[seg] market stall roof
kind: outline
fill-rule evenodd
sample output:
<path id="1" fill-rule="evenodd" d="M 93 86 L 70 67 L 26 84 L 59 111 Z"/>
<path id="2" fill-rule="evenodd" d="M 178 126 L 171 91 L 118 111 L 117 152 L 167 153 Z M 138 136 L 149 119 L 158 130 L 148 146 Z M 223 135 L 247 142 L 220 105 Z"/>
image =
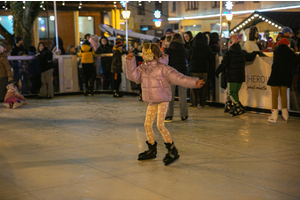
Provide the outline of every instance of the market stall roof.
<path id="1" fill-rule="evenodd" d="M 265 29 L 270 29 L 271 26 L 274 30 L 276 30 L 281 31 L 283 27 L 287 26 L 291 28 L 292 30 L 296 30 L 300 29 L 300 25 L 299 21 L 300 17 L 300 12 L 258 12 L 256 11 L 247 18 L 237 25 L 230 30 L 231 33 L 239 32 L 240 30 L 249 28 L 251 26 L 256 25 L 263 22 L 270 27 Z"/>

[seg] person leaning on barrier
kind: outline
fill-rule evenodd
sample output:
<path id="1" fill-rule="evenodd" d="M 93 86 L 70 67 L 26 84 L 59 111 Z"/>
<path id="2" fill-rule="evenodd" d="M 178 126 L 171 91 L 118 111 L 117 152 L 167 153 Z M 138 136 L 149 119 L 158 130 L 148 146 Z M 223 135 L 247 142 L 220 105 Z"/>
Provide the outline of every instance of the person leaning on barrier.
<path id="1" fill-rule="evenodd" d="M 244 50 L 242 50 L 239 43 L 239 39 L 237 34 L 232 34 L 230 38 L 229 44 L 230 48 L 228 52 L 226 52 L 221 63 L 218 67 L 215 72 L 217 79 L 221 72 L 226 74 L 228 95 L 230 99 L 225 105 L 225 112 L 228 112 L 234 116 L 243 114 L 245 111 L 242 105 L 239 100 L 239 91 L 241 87 L 243 82 L 245 82 L 245 67 L 246 61 L 254 61 L 257 55 L 261 53 L 260 51 L 253 51 L 252 53 L 248 53 Z"/>
<path id="2" fill-rule="evenodd" d="M 94 80 L 95 76 L 94 57 L 95 53 L 93 49 L 90 45 L 90 43 L 88 40 L 84 40 L 84 41 L 79 52 L 78 56 L 81 57 L 81 60 L 83 72 L 85 87 L 86 91 L 85 89 L 84 95 L 86 96 L 90 94 L 91 95 L 95 94 L 94 93 L 93 88 L 94 90 Z"/>
<path id="3" fill-rule="evenodd" d="M 40 61 L 41 81 L 41 86 L 39 95 L 35 98 L 39 99 L 43 99 L 45 98 L 50 99 L 54 97 L 54 93 L 53 82 L 52 80 L 54 68 L 53 63 L 53 55 L 51 51 L 46 47 L 45 46 L 43 42 L 40 42 L 38 45 L 38 53 L 37 55 Z"/>
<path id="4" fill-rule="evenodd" d="M 106 57 L 101 57 L 101 64 L 103 83 L 103 90 L 108 90 L 111 84 L 111 77 L 112 77 L 111 73 L 111 69 L 112 57 L 108 56 L 109 57 L 104 56 Z M 108 39 L 104 36 L 100 38 L 99 42 L 100 44 L 96 52 L 96 54 L 103 54 L 112 53 L 112 48 L 113 48 L 110 44 L 109 46 Z"/>
<path id="5" fill-rule="evenodd" d="M 6 93 L 6 88 L 8 81 L 12 81 L 13 80 L 11 68 L 9 64 L 7 59 L 7 55 L 4 50 L 5 48 L 2 46 L 0 46 L 0 102 L 4 102 L 4 98 Z"/>

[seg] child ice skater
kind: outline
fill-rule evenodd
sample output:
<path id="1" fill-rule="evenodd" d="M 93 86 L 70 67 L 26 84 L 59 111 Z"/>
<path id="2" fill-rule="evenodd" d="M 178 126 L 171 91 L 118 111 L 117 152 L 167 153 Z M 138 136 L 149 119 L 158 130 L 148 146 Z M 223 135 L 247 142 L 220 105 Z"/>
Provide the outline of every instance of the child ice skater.
<path id="1" fill-rule="evenodd" d="M 142 90 L 142 97 L 144 101 L 149 103 L 147 110 L 144 126 L 146 131 L 148 150 L 138 155 L 138 160 L 144 160 L 156 158 L 157 150 L 157 143 L 154 139 L 154 135 L 152 127 L 154 120 L 157 114 L 157 127 L 163 137 L 168 152 L 162 161 L 167 165 L 179 158 L 178 151 L 173 142 L 169 132 L 164 125 L 164 121 L 168 107 L 168 105 L 172 97 L 171 84 L 189 88 L 201 88 L 205 82 L 196 78 L 186 76 L 180 73 L 173 68 L 164 63 L 168 63 L 168 58 L 162 59 L 162 53 L 159 47 L 155 44 L 145 44 L 142 51 L 143 53 L 143 58 L 145 62 L 137 68 L 135 58 L 133 54 L 128 54 L 126 62 L 126 75 L 129 80 L 141 84 Z"/>
<path id="2" fill-rule="evenodd" d="M 15 81 L 9 81 L 7 87 L 7 91 L 6 95 L 4 99 L 4 105 L 8 108 L 17 108 L 21 106 L 22 105 L 20 101 L 22 101 L 19 99 L 26 101 L 25 97 L 19 93 L 17 86 L 17 82 Z"/>

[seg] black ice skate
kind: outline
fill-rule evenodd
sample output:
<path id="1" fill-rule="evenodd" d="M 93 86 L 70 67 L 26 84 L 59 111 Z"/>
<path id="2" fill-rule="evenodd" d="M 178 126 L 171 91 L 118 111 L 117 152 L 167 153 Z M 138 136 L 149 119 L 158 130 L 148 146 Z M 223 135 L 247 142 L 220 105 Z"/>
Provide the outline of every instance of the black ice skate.
<path id="1" fill-rule="evenodd" d="M 144 152 L 139 154 L 138 159 L 139 160 L 145 160 L 152 159 L 156 158 L 157 150 L 157 143 L 156 141 L 154 145 L 152 145 L 146 141 L 146 143 L 148 146 L 148 150 Z"/>
<path id="2" fill-rule="evenodd" d="M 173 142 L 172 144 L 170 143 L 163 143 L 165 144 L 167 149 L 168 149 L 168 152 L 163 160 L 163 162 L 166 164 L 164 165 L 168 165 L 170 164 L 179 158 L 178 151 L 175 146 Z"/>
<path id="3" fill-rule="evenodd" d="M 232 102 L 231 101 L 227 101 L 225 104 L 224 111 L 224 113 L 227 113 L 231 110 L 232 106 Z"/>
<path id="4" fill-rule="evenodd" d="M 245 111 L 242 107 L 240 103 L 236 103 L 238 104 L 234 104 L 232 109 L 232 113 L 231 113 L 233 117 L 239 115 L 246 113 L 245 112 Z"/>

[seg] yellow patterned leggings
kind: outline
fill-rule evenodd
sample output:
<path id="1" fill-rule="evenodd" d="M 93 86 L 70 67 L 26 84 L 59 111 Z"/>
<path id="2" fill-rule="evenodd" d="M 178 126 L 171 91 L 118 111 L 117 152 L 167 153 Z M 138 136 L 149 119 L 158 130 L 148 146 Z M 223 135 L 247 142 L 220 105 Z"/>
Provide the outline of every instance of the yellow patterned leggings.
<path id="1" fill-rule="evenodd" d="M 172 143 L 172 141 L 171 136 L 169 132 L 166 128 L 164 122 L 169 103 L 170 102 L 163 102 L 161 103 L 149 103 L 147 110 L 146 117 L 144 125 L 146 132 L 147 139 L 149 143 L 153 145 L 155 143 L 154 136 L 153 128 L 152 128 L 154 120 L 157 114 L 157 127 L 160 132 L 162 135 L 166 143 Z"/>

